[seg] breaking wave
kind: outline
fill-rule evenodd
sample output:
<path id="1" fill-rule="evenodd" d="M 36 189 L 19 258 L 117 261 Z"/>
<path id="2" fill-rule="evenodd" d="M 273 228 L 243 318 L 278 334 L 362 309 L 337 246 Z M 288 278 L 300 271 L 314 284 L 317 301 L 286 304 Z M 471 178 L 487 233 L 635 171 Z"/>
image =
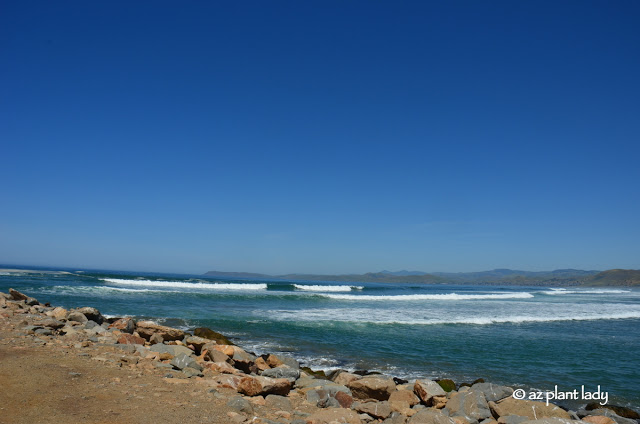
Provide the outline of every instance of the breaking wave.
<path id="1" fill-rule="evenodd" d="M 243 283 L 210 283 L 198 282 L 196 283 L 180 281 L 141 280 L 106 278 L 100 279 L 111 284 L 150 287 L 176 288 L 189 289 L 224 290 L 267 290 L 267 284 Z"/>
<path id="2" fill-rule="evenodd" d="M 534 297 L 531 293 L 525 292 L 514 292 L 512 293 L 473 294 L 459 294 L 455 293 L 441 294 L 424 294 L 402 295 L 382 295 L 378 296 L 372 295 L 352 295 L 330 294 L 325 294 L 321 295 L 332 299 L 345 300 L 380 301 L 406 301 L 429 300 L 472 300 L 495 299 L 525 299 Z"/>
<path id="3" fill-rule="evenodd" d="M 334 285 L 309 285 L 293 284 L 294 288 L 298 290 L 310 291 L 325 292 L 349 292 L 353 290 L 363 290 L 363 286 Z"/>

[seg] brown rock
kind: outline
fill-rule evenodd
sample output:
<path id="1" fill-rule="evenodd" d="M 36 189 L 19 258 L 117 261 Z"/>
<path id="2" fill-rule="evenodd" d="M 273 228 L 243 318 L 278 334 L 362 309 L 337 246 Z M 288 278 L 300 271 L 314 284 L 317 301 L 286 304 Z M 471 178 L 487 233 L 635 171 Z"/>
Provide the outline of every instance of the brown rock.
<path id="1" fill-rule="evenodd" d="M 356 412 L 352 410 L 341 408 L 328 408 L 319 411 L 307 417 L 306 420 L 307 424 L 332 424 L 336 423 L 343 424 L 362 424 L 361 420 Z"/>
<path id="2" fill-rule="evenodd" d="M 55 319 L 59 320 L 66 319 L 68 312 L 65 308 L 59 307 L 57 307 L 50 311 L 46 315 L 50 316 Z"/>
<path id="3" fill-rule="evenodd" d="M 9 289 L 9 294 L 13 300 L 18 301 L 26 301 L 29 297 L 26 295 L 12 288 Z"/>
<path id="4" fill-rule="evenodd" d="M 410 407 L 415 405 L 419 403 L 420 399 L 412 392 L 408 390 L 397 390 L 392 392 L 389 399 L 389 402 L 393 402 L 402 401 L 406 402 Z"/>
<path id="5" fill-rule="evenodd" d="M 137 324 L 137 330 L 140 336 L 148 340 L 150 339 L 152 335 L 157 334 L 161 336 L 165 341 L 179 340 L 183 338 L 185 334 L 184 331 L 170 327 L 159 325 L 151 321 L 139 321 Z"/>
<path id="6" fill-rule="evenodd" d="M 150 338 L 149 339 L 149 343 L 152 345 L 158 344 L 162 344 L 164 343 L 164 339 L 160 334 L 156 333 L 157 334 L 152 334 Z M 138 334 L 137 331 L 136 334 Z"/>
<path id="7" fill-rule="evenodd" d="M 396 390 L 396 385 L 392 378 L 387 376 L 373 375 L 375 376 L 367 376 L 351 382 L 346 385 L 351 390 L 354 398 L 363 399 L 388 400 L 392 392 Z"/>
<path id="8" fill-rule="evenodd" d="M 142 338 L 128 333 L 122 333 L 118 339 L 117 342 L 119 344 L 135 344 L 144 345 L 146 341 Z"/>
<path id="9" fill-rule="evenodd" d="M 207 368 L 215 372 L 227 374 L 240 374 L 241 372 L 229 364 L 225 362 L 207 362 L 203 365 Z"/>
<path id="10" fill-rule="evenodd" d="M 284 364 L 276 355 L 272 354 L 271 354 L 267 357 L 266 362 L 271 368 L 274 368 L 279 366 L 284 365 Z"/>
<path id="11" fill-rule="evenodd" d="M 604 416 L 587 416 L 583 418 L 582 417 L 582 421 L 592 424 L 615 424 L 614 420 L 608 417 Z"/>
<path id="12" fill-rule="evenodd" d="M 430 409 L 424 409 L 417 412 L 414 416 L 409 419 L 408 424 L 464 424 L 462 423 L 458 423 L 451 418 L 446 416 L 439 411 L 437 411 Z"/>
<path id="13" fill-rule="evenodd" d="M 133 334 L 134 330 L 135 332 L 136 325 L 134 320 L 130 318 L 124 317 L 126 318 L 121 318 L 109 325 L 109 328 L 114 328 L 126 333 Z"/>
<path id="14" fill-rule="evenodd" d="M 254 362 L 259 371 L 264 371 L 271 368 L 267 363 L 262 357 L 258 357 Z"/>
<path id="15" fill-rule="evenodd" d="M 353 404 L 352 408 L 361 413 L 365 413 L 375 418 L 380 419 L 385 419 L 390 416 L 392 411 L 387 401 L 378 402 L 372 401 L 374 402 L 357 402 Z"/>
<path id="16" fill-rule="evenodd" d="M 232 390 L 237 390 L 243 377 L 241 377 L 234 375 L 225 374 L 215 377 L 215 380 L 220 387 L 234 389 Z"/>
<path id="17" fill-rule="evenodd" d="M 446 393 L 439 384 L 433 381 L 429 380 L 416 380 L 414 387 L 414 392 L 426 406 L 432 406 L 434 396 L 446 396 Z"/>
<path id="18" fill-rule="evenodd" d="M 351 408 L 352 405 L 354 401 L 352 396 L 351 396 L 345 392 L 341 391 L 337 391 L 334 397 L 338 402 L 342 408 Z"/>
<path id="19" fill-rule="evenodd" d="M 346 372 L 340 372 L 333 380 L 336 384 L 345 385 L 345 386 L 349 384 L 351 382 L 359 379 L 362 378 L 361 376 L 354 374 Z"/>
<path id="20" fill-rule="evenodd" d="M 243 377 L 238 386 L 238 392 L 250 396 L 273 394 L 283 395 L 287 395 L 292 388 L 292 384 L 288 379 L 280 378 L 272 378 L 259 376 L 253 377 Z"/>
<path id="21" fill-rule="evenodd" d="M 216 340 L 217 344 L 228 345 L 233 345 L 233 343 L 226 337 L 220 333 L 214 331 L 205 327 L 202 327 L 194 329 L 194 335 L 200 337 L 205 338 L 211 340 Z"/>
<path id="22" fill-rule="evenodd" d="M 509 415 L 518 415 L 526 417 L 532 420 L 555 417 L 565 419 L 571 419 L 570 415 L 564 410 L 553 404 L 548 405 L 544 402 L 514 399 L 513 397 L 509 397 L 497 402 L 489 402 L 489 406 L 493 414 L 498 417 Z"/>
<path id="23" fill-rule="evenodd" d="M 205 350 L 204 359 L 209 360 L 213 362 L 229 362 L 231 361 L 229 356 L 218 350 L 213 349 L 215 350 Z"/>

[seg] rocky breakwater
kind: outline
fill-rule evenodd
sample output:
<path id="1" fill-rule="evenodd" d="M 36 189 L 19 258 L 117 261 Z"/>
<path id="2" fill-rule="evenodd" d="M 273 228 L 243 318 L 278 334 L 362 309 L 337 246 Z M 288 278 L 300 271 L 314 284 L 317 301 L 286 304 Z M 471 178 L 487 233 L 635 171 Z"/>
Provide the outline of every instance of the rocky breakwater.
<path id="1" fill-rule="evenodd" d="M 235 345 L 220 333 L 204 328 L 187 332 L 150 321 L 137 321 L 127 317 L 106 319 L 96 308 L 87 307 L 69 310 L 44 304 L 18 291 L 12 290 L 8 293 L 0 293 L 0 320 L 8 320 L 23 334 L 37 343 L 89 351 L 86 356 L 107 366 L 128 367 L 142 373 L 158 375 L 158 383 L 191 384 L 201 388 L 227 407 L 222 421 L 231 423 L 300 424 L 369 423 L 408 424 L 637 424 L 636 420 L 621 415 L 632 416 L 636 412 L 613 407 L 594 408 L 577 411 L 568 411 L 552 404 L 514 399 L 512 388 L 479 381 L 471 384 L 456 385 L 452 380 L 433 381 L 424 379 L 405 381 L 385 375 L 363 372 L 351 373 L 341 369 L 326 373 L 301 368 L 294 358 L 272 354 L 256 355 Z"/>

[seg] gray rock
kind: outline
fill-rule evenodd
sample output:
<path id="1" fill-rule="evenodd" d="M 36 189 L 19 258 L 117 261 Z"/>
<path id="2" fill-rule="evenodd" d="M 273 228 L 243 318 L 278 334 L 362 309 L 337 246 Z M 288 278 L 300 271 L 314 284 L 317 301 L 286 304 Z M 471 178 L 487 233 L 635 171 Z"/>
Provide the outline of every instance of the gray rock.
<path id="1" fill-rule="evenodd" d="M 84 324 L 84 328 L 87 329 L 92 329 L 99 326 L 99 324 L 94 321 L 89 320 Z"/>
<path id="2" fill-rule="evenodd" d="M 85 324 L 88 320 L 88 318 L 83 314 L 77 311 L 72 311 L 67 315 L 67 319 L 68 321 L 72 321 L 79 322 Z"/>
<path id="3" fill-rule="evenodd" d="M 407 419 L 407 417 L 397 412 L 392 412 L 391 416 L 382 422 L 382 424 L 405 424 Z"/>
<path id="4" fill-rule="evenodd" d="M 231 408 L 239 412 L 243 412 L 249 414 L 253 414 L 253 408 L 250 402 L 246 399 L 240 396 L 235 396 L 227 401 L 226 405 Z"/>
<path id="5" fill-rule="evenodd" d="M 527 417 L 516 415 L 506 415 L 508 416 L 500 417 L 498 421 L 501 424 L 520 424 L 525 421 L 527 421 L 530 419 Z"/>
<path id="6" fill-rule="evenodd" d="M 173 366 L 172 365 L 167 363 L 159 362 L 155 361 L 157 362 L 153 362 L 153 365 L 157 368 L 173 368 Z"/>
<path id="7" fill-rule="evenodd" d="M 63 328 L 65 324 L 62 322 L 52 318 L 51 318 L 41 321 L 40 324 L 41 326 L 46 327 L 53 329 L 58 329 Z"/>
<path id="8" fill-rule="evenodd" d="M 266 377 L 279 378 L 286 378 L 293 382 L 299 378 L 300 374 L 299 369 L 295 369 L 288 366 L 279 366 L 279 367 L 268 369 L 263 371 L 261 375 Z"/>
<path id="9" fill-rule="evenodd" d="M 379 402 L 354 402 L 351 408 L 360 413 L 364 413 L 374 418 L 381 419 L 386 419 L 391 415 L 392 411 L 388 402 L 386 401 Z"/>
<path id="10" fill-rule="evenodd" d="M 184 346 L 175 345 L 155 344 L 148 349 L 152 352 L 161 353 L 168 353 L 173 356 L 177 356 L 180 354 L 191 355 L 194 353 L 190 349 Z"/>
<path id="11" fill-rule="evenodd" d="M 203 371 L 203 367 L 199 364 L 191 357 L 183 353 L 176 355 L 170 363 L 172 365 L 176 368 L 182 370 L 185 368 L 190 367 L 195 369 L 199 371 Z"/>
<path id="12" fill-rule="evenodd" d="M 97 324 L 101 324 L 104 322 L 104 318 L 101 314 L 96 308 L 90 307 L 84 307 L 76 309 L 76 311 L 82 313 L 87 319 L 99 323 Z"/>
<path id="13" fill-rule="evenodd" d="M 53 335 L 53 333 L 51 329 L 45 328 L 39 328 L 34 331 L 34 333 L 37 335 L 42 335 L 49 336 Z"/>
<path id="14" fill-rule="evenodd" d="M 453 393 L 447 402 L 446 407 L 451 417 L 459 416 L 465 418 L 472 424 L 477 423 L 486 418 L 490 418 L 492 415 L 484 395 L 482 391 L 469 390 L 469 391 Z"/>
<path id="15" fill-rule="evenodd" d="M 292 409 L 291 401 L 287 397 L 276 395 L 268 395 L 265 399 L 265 406 L 276 410 L 291 411 Z"/>
<path id="16" fill-rule="evenodd" d="M 202 377 L 203 373 L 199 370 L 189 366 L 182 369 L 183 374 L 190 378 L 193 377 Z"/>
<path id="17" fill-rule="evenodd" d="M 513 394 L 514 390 L 510 387 L 497 385 L 490 383 L 476 383 L 471 388 L 472 390 L 481 391 L 484 395 L 487 402 L 491 401 L 495 402 L 510 396 Z"/>

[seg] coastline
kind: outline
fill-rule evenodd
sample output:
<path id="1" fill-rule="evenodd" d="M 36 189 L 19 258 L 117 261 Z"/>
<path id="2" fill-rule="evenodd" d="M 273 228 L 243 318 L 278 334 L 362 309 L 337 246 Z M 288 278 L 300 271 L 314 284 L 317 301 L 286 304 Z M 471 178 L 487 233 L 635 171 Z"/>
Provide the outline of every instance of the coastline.
<path id="1" fill-rule="evenodd" d="M 41 422 L 151 422 L 160 417 L 169 422 L 254 422 L 296 424 L 317 424 L 335 422 L 437 423 L 442 424 L 515 424 L 553 419 L 595 424 L 636 424 L 632 419 L 618 416 L 609 409 L 567 411 L 546 402 L 514 399 L 512 388 L 479 382 L 470 386 L 460 386 L 449 380 L 438 383 L 426 380 L 408 382 L 389 376 L 337 372 L 332 375 L 314 377 L 311 370 L 300 370 L 296 359 L 267 354 L 257 357 L 227 342 L 216 333 L 196 332 L 211 338 L 195 336 L 177 329 L 129 319 L 105 319 L 96 309 L 88 307 L 69 310 L 40 303 L 27 295 L 13 291 L 9 294 L 0 293 L 0 365 L 0 374 L 7 383 L 1 402 L 4 406 L 1 422 Z M 47 413 L 39 405 L 50 405 L 55 414 L 38 416 Z M 631 410 L 618 410 L 619 414 L 632 414 Z M 138 410 L 147 411 L 146 415 L 138 414 Z"/>

